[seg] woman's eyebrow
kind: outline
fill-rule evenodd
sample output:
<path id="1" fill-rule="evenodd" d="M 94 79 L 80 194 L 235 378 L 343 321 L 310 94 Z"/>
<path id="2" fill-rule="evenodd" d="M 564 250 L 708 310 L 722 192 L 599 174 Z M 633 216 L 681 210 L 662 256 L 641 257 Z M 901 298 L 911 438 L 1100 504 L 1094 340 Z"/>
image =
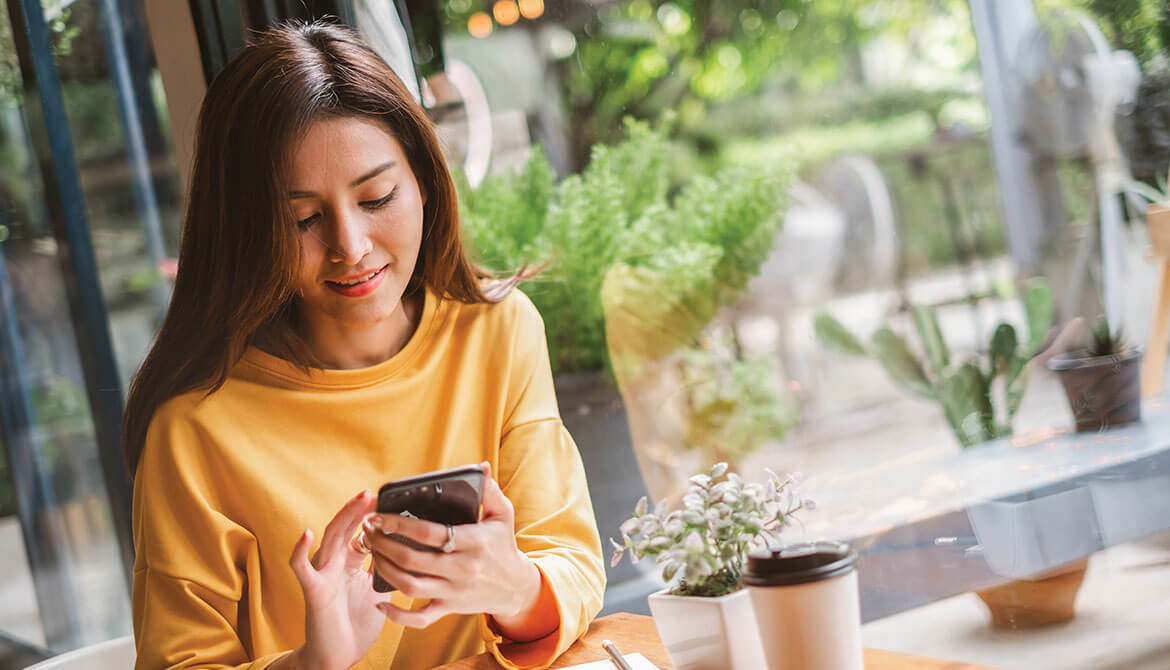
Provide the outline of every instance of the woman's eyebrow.
<path id="1" fill-rule="evenodd" d="M 391 160 L 372 169 L 359 177 L 349 184 L 350 189 L 356 187 L 396 165 L 395 161 Z M 309 191 L 290 191 L 289 198 L 294 199 L 316 197 L 316 193 Z"/>

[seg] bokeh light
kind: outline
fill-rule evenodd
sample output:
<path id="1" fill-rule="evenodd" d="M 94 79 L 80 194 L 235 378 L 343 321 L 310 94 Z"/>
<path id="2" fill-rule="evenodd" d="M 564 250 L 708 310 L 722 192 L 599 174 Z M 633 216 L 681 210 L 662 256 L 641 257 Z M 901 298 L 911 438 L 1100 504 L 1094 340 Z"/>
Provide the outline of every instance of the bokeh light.
<path id="1" fill-rule="evenodd" d="M 468 31 L 473 37 L 480 38 L 484 38 L 490 35 L 493 29 L 493 25 L 491 17 L 484 12 L 477 12 L 468 18 Z"/>
<path id="2" fill-rule="evenodd" d="M 520 12 L 516 4 L 515 0 L 497 0 L 494 5 L 492 12 L 495 19 L 501 26 L 508 26 L 517 22 L 520 17 Z"/>
<path id="3" fill-rule="evenodd" d="M 544 12 L 545 8 L 543 0 L 519 0 L 519 10 L 522 16 L 527 19 L 535 19 L 540 17 Z"/>

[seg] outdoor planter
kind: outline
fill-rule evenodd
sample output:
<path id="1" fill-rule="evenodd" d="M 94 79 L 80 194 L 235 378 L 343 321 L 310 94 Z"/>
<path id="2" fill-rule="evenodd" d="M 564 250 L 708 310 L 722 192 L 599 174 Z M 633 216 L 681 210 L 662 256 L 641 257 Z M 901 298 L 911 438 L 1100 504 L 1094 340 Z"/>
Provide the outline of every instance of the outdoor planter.
<path id="1" fill-rule="evenodd" d="M 1094 357 L 1081 350 L 1055 356 L 1049 362 L 1048 367 L 1055 372 L 1062 382 L 1073 414 L 1078 432 L 1093 431 L 1134 422 L 1140 420 L 1140 372 L 1141 350 L 1134 349 L 1115 355 Z"/>
<path id="2" fill-rule="evenodd" d="M 1071 620 L 1075 615 L 1075 601 L 1090 559 L 1086 557 L 1056 569 L 1037 578 L 1013 580 L 1000 585 L 975 591 L 990 610 L 992 627 L 1014 629 L 1036 627 Z"/>
<path id="3" fill-rule="evenodd" d="M 742 589 L 720 597 L 672 596 L 665 590 L 649 595 L 648 602 L 658 631 L 673 663 L 678 670 L 757 670 L 767 667 L 748 591 Z"/>
<path id="4" fill-rule="evenodd" d="M 975 591 L 990 610 L 992 627 L 1001 628 L 1024 628 L 1045 625 L 1071 619 L 1075 616 L 1075 601 L 1091 553 L 1099 548 L 1099 540 L 1088 534 L 1071 534 L 1066 531 L 1069 523 L 1092 522 L 1095 512 L 1094 498 L 1088 487 L 1080 486 L 1068 490 L 1044 494 L 1022 493 L 1009 499 L 990 501 L 969 506 L 966 513 L 990 571 L 1010 581 Z"/>

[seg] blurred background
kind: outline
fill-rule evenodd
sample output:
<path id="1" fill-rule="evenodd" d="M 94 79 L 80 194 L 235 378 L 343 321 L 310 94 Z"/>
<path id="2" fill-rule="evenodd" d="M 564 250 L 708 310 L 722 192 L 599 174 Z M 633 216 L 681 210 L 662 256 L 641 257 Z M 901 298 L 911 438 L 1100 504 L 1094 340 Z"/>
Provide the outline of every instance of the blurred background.
<path id="1" fill-rule="evenodd" d="M 478 261 L 502 275 L 532 261 L 551 265 L 523 287 L 544 314 L 562 415 L 583 453 L 602 538 L 613 537 L 642 495 L 676 501 L 691 474 L 721 460 L 754 481 L 767 469 L 803 474 L 802 491 L 818 503 L 786 536 L 847 538 L 860 552 L 865 645 L 1009 668 L 1170 668 L 1165 592 L 1170 586 L 1170 410 L 1162 393 L 1170 288 L 1164 204 L 1170 156 L 1170 9 L 1155 0 L 356 0 L 329 2 L 262 0 L 10 0 L 0 11 L 0 544 L 0 667 L 16 668 L 61 651 L 129 634 L 129 486 L 117 445 L 123 395 L 165 313 L 175 269 L 195 114 L 207 83 L 242 46 L 248 32 L 284 19 L 329 16 L 358 30 L 390 62 L 435 120 L 458 183 L 463 224 Z M 1071 572 L 1083 574 L 1069 618 L 1046 626 L 993 627 L 980 590 Z M 646 612 L 645 596 L 663 586 L 652 566 L 624 563 L 611 570 L 605 611 Z M 1087 390 L 1059 375 L 1066 358 L 1105 357 L 1110 377 Z"/>

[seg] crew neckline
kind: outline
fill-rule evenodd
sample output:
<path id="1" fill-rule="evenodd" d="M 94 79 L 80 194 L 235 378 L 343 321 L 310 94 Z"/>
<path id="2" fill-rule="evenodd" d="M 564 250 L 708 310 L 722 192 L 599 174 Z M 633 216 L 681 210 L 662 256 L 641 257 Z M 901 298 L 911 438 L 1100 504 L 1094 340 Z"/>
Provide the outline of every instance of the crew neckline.
<path id="1" fill-rule="evenodd" d="M 386 360 L 368 367 L 348 369 L 310 368 L 308 374 L 291 362 L 252 346 L 247 347 L 241 362 L 265 373 L 303 387 L 341 389 L 363 387 L 393 377 L 416 358 L 431 335 L 440 301 L 427 286 L 424 290 L 424 303 L 419 323 L 403 348 Z"/>

